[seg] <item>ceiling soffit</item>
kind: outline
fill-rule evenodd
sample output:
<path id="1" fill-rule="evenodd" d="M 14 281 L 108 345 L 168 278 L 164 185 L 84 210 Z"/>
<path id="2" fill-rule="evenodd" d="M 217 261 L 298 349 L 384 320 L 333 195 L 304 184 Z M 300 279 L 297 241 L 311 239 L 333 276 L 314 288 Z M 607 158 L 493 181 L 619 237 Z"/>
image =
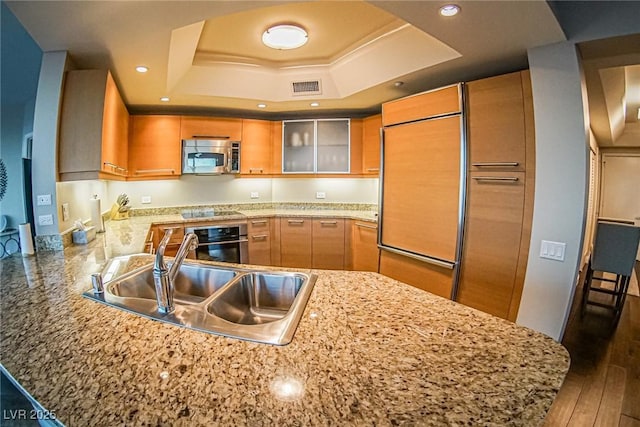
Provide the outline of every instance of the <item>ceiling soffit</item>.
<path id="1" fill-rule="evenodd" d="M 325 100 L 345 98 L 370 88 L 420 70 L 460 57 L 459 53 L 430 35 L 364 3 L 350 2 L 348 10 L 362 22 L 353 33 L 351 28 L 340 28 L 350 21 L 343 18 L 336 27 L 326 15 L 328 5 L 323 2 L 315 2 L 302 8 L 307 15 L 306 27 L 317 28 L 309 31 L 310 42 L 302 48 L 289 51 L 278 51 L 262 46 L 261 33 L 272 23 L 283 23 L 283 19 L 275 20 L 269 12 L 272 8 L 261 9 L 197 23 L 174 30 L 171 37 L 168 70 L 167 89 L 170 94 L 253 99 L 257 101 L 280 102 L 305 99 Z M 292 93 L 292 82 L 319 81 L 321 90 L 310 95 Z M 235 25 L 241 30 L 231 32 L 219 45 L 212 41 L 223 36 L 225 28 L 229 29 Z M 363 11 L 375 10 L 373 21 L 362 19 Z M 332 34 L 323 41 L 320 35 L 324 32 Z M 233 41 L 235 36 L 243 38 L 237 45 Z M 320 10 L 319 14 L 312 13 L 316 6 Z M 249 15 L 248 24 L 244 22 L 244 15 Z M 321 31 L 318 19 L 324 19 Z M 363 104 L 356 107 L 365 108 L 371 106 Z M 320 39 L 314 43 L 314 33 Z"/>

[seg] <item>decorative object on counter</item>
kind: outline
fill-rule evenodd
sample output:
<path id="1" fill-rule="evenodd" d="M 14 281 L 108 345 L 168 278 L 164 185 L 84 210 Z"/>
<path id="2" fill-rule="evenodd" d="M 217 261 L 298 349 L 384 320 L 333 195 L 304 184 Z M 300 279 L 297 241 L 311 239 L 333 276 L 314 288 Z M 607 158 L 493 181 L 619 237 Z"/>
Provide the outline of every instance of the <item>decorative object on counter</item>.
<path id="1" fill-rule="evenodd" d="M 130 209 L 128 196 L 124 193 L 118 196 L 116 203 L 112 206 L 111 213 L 111 220 L 121 220 L 129 218 L 129 211 Z"/>
<path id="2" fill-rule="evenodd" d="M 78 229 L 72 232 L 72 239 L 75 244 L 86 244 L 90 242 L 95 239 L 96 235 L 96 228 L 93 226 L 87 228 L 80 219 L 79 219 L 74 222 L 74 226 Z"/>
<path id="3" fill-rule="evenodd" d="M 3 160 L 1 158 L 0 160 L 0 201 L 3 199 L 6 192 L 7 187 L 8 183 L 8 179 L 6 167 Z"/>
<path id="4" fill-rule="evenodd" d="M 96 232 L 101 233 L 105 231 L 101 208 L 101 200 L 99 199 L 97 194 L 94 194 L 90 201 L 91 220 L 92 224 L 96 227 Z"/>
<path id="5" fill-rule="evenodd" d="M 18 230 L 12 228 L 8 228 L 0 232 L 0 260 L 15 253 L 20 249 L 19 241 L 16 239 L 16 235 L 18 235 Z"/>
<path id="6" fill-rule="evenodd" d="M 21 252 L 23 256 L 29 256 L 35 253 L 34 249 L 34 245 L 32 237 L 31 227 L 30 223 L 24 223 L 19 225 L 19 237 L 21 244 Z"/>

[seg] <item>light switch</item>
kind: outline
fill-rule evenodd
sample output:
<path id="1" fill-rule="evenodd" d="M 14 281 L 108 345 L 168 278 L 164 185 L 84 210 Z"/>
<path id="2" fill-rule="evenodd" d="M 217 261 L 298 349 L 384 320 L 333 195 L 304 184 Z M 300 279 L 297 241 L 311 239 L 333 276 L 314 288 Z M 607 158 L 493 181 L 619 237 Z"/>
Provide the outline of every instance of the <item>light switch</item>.
<path id="1" fill-rule="evenodd" d="M 51 214 L 47 214 L 49 215 L 42 215 L 38 216 L 38 219 L 39 225 L 53 225 L 53 218 Z"/>
<path id="2" fill-rule="evenodd" d="M 317 193 L 316 191 L 316 199 L 324 199 L 326 198 L 326 194 L 327 193 L 323 192 L 318 191 Z"/>
<path id="3" fill-rule="evenodd" d="M 141 199 L 141 204 L 150 204 L 152 199 L 151 200 L 151 196 L 142 196 Z"/>
<path id="4" fill-rule="evenodd" d="M 250 198 L 253 199 L 258 199 L 259 197 L 259 192 L 250 192 Z"/>
<path id="5" fill-rule="evenodd" d="M 559 261 L 564 261 L 565 257 L 566 243 L 560 242 L 549 241 L 543 240 L 541 243 L 540 257 Z"/>

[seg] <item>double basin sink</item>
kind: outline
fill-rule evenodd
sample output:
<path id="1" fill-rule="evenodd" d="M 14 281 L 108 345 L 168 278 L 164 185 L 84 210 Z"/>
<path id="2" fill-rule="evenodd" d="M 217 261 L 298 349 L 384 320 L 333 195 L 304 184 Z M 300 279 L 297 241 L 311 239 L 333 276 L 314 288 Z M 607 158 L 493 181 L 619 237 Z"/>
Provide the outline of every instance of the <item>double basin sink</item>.
<path id="1" fill-rule="evenodd" d="M 112 278 L 105 274 L 104 293 L 96 294 L 90 289 L 83 296 L 145 317 L 209 333 L 275 345 L 284 345 L 291 342 L 316 280 L 316 275 L 296 272 L 259 271 L 210 265 L 186 261 L 182 264 L 174 281 L 174 295 L 175 311 L 168 314 L 160 313 L 157 308 L 152 263 Z M 115 259 L 105 268 L 105 272 L 117 270 L 112 263 L 127 263 L 122 260 Z"/>

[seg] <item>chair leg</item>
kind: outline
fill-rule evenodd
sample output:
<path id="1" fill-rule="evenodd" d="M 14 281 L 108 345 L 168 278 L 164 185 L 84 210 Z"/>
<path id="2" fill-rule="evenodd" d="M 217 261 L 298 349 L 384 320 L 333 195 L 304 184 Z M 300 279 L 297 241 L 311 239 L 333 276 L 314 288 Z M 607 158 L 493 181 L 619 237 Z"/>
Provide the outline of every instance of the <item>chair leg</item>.
<path id="1" fill-rule="evenodd" d="M 615 310 L 614 314 L 613 327 L 615 328 L 617 325 L 621 316 L 626 298 L 626 295 L 630 281 L 630 276 L 620 276 L 621 278 L 620 283 L 620 287 L 618 295 L 616 297 Z"/>
<path id="2" fill-rule="evenodd" d="M 583 291 L 581 309 L 580 314 L 582 318 L 585 312 L 588 300 L 589 291 L 590 291 L 594 272 L 591 267 L 591 260 L 588 263 L 587 271 L 583 285 Z"/>

